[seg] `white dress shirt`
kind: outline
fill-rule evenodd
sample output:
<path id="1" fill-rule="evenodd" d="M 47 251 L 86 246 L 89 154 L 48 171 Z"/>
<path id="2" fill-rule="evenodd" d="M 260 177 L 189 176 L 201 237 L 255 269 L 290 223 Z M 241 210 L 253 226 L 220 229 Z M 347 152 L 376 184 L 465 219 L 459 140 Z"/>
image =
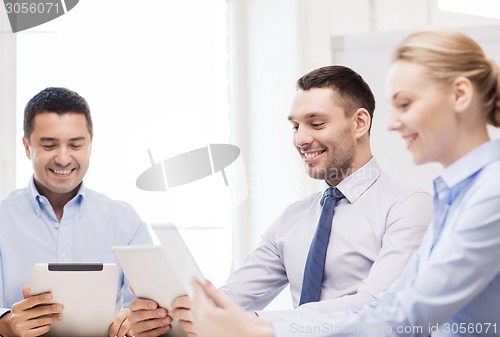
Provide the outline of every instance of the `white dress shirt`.
<path id="1" fill-rule="evenodd" d="M 324 278 L 319 302 L 305 304 L 296 309 L 303 312 L 336 311 L 361 307 L 373 301 L 377 295 L 388 289 L 400 274 L 408 259 L 419 246 L 424 233 L 432 217 L 432 199 L 428 193 L 396 182 L 383 173 L 373 157 L 368 163 L 342 181 L 337 187 L 346 196 L 336 205 L 325 265 Z M 293 203 L 270 227 L 263 236 L 260 245 L 251 253 L 242 267 L 235 271 L 221 289 L 228 294 L 245 310 L 261 310 L 289 283 L 294 307 L 298 306 L 302 285 L 305 263 L 311 242 L 315 232 L 321 212 L 320 202 L 323 192 L 319 192 L 303 200 Z M 268 319 L 287 316 L 288 312 L 268 312 L 259 312 L 260 316 Z"/>
<path id="2" fill-rule="evenodd" d="M 374 336 L 500 336 L 500 139 L 483 144 L 449 166 L 435 183 L 436 190 L 434 223 L 427 232 L 421 247 L 405 268 L 401 276 L 391 289 L 381 295 L 376 302 L 366 306 L 360 311 L 348 311 L 336 314 L 299 317 L 274 325 L 276 337 L 295 336 L 335 336 L 339 335 Z"/>

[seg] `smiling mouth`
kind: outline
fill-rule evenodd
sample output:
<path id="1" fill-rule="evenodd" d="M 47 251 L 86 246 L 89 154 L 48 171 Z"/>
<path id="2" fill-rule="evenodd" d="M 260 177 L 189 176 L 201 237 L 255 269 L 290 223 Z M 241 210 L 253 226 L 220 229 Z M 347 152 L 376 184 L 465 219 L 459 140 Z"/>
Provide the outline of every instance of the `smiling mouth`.
<path id="1" fill-rule="evenodd" d="M 409 135 L 403 136 L 403 138 L 406 142 L 407 147 L 409 147 L 418 136 L 417 134 L 413 134 Z"/>
<path id="2" fill-rule="evenodd" d="M 59 169 L 51 169 L 49 170 L 57 174 L 58 175 L 69 175 L 73 170 L 73 169 L 57 170 Z"/>
<path id="3" fill-rule="evenodd" d="M 309 160 L 313 159 L 317 157 L 324 152 L 326 151 L 324 150 L 320 150 L 322 151 L 306 152 L 307 153 L 302 152 L 302 155 L 305 160 Z"/>

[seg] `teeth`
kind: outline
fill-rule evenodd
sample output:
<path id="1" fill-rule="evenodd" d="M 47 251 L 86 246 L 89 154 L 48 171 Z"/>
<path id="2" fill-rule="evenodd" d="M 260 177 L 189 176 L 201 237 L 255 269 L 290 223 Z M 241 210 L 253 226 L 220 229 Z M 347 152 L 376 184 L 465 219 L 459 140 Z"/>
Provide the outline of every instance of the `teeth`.
<path id="1" fill-rule="evenodd" d="M 304 153 L 305 160 L 306 159 L 311 159 L 319 155 L 320 154 L 322 153 L 320 152 L 313 152 L 311 153 Z"/>
<path id="2" fill-rule="evenodd" d="M 67 175 L 67 174 L 71 173 L 71 170 L 58 170 L 54 169 L 53 171 L 57 174 L 63 175 Z"/>
<path id="3" fill-rule="evenodd" d="M 403 138 L 406 140 L 407 144 L 408 145 L 409 145 L 416 139 L 417 135 L 415 133 L 414 135 L 404 136 Z"/>

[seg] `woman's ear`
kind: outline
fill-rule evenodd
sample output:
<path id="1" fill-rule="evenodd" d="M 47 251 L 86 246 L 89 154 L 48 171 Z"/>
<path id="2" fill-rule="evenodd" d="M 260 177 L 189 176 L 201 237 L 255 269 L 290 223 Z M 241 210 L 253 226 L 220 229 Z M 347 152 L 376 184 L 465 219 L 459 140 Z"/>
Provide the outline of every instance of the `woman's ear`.
<path id="1" fill-rule="evenodd" d="M 355 136 L 356 139 L 359 139 L 369 132 L 369 131 L 371 124 L 371 117 L 368 111 L 364 108 L 359 108 L 353 115 L 353 121 Z"/>
<path id="2" fill-rule="evenodd" d="M 459 76 L 454 80 L 453 85 L 453 97 L 454 107 L 455 111 L 461 113 L 465 111 L 469 107 L 473 97 L 474 89 L 472 82 L 467 78 L 463 76 Z"/>

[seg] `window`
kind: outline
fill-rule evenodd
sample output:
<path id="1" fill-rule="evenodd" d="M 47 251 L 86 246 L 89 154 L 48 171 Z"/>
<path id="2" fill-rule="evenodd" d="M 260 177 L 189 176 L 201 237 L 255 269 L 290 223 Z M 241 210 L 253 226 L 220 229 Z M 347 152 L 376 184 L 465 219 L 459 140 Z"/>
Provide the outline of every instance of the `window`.
<path id="1" fill-rule="evenodd" d="M 24 106 L 31 97 L 45 87 L 62 86 L 76 91 L 89 101 L 94 123 L 94 136 L 90 168 L 84 181 L 87 187 L 131 203 L 146 222 L 172 222 L 182 229 L 182 234 L 206 276 L 218 285 L 222 285 L 230 271 L 231 243 L 230 223 L 231 215 L 229 190 L 220 174 L 215 174 L 200 180 L 162 192 L 141 191 L 135 185 L 136 178 L 151 165 L 148 148 L 156 162 L 214 143 L 229 143 L 226 4 L 224 0 L 165 1 L 161 0 L 137 1 L 109 0 L 105 1 L 80 1 L 74 9 L 57 19 L 24 32 L 17 33 L 18 135 L 22 134 L 22 114 Z M 33 172 L 19 141 L 17 152 L 17 187 L 24 187 Z"/>

